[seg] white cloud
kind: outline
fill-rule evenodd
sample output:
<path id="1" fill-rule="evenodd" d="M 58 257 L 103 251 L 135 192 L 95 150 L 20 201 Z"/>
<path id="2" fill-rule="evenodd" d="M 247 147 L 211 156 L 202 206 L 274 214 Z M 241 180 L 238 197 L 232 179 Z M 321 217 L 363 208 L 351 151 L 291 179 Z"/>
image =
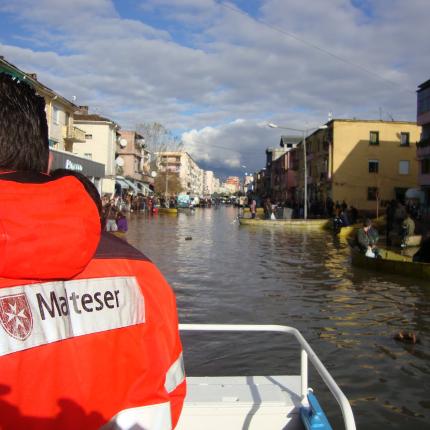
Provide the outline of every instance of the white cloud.
<path id="1" fill-rule="evenodd" d="M 31 0 L 17 0 L 0 6 L 0 10 L 17 23 L 17 33 L 0 39 L 0 54 L 26 71 L 38 73 L 40 80 L 69 98 L 76 95 L 78 104 L 88 104 L 126 127 L 134 127 L 138 122 L 157 121 L 181 133 L 194 157 L 219 169 L 232 169 L 244 164 L 256 169 L 264 165 L 265 147 L 278 145 L 280 132 L 256 125 L 266 119 L 299 128 L 325 122 L 329 111 L 337 117 L 379 118 L 379 111 L 400 120 L 415 120 L 416 86 L 428 78 L 429 64 L 427 41 L 427 5 L 422 0 L 392 0 L 388 9 L 384 0 L 375 0 L 369 3 L 373 9 L 370 15 L 353 6 L 349 0 L 320 0 L 309 7 L 301 0 L 262 0 L 259 17 L 267 26 L 209 0 L 150 0 L 142 2 L 141 15 L 134 19 L 121 17 L 113 0 L 40 0 L 36 9 Z M 146 11 L 161 16 L 170 23 L 163 29 L 154 21 L 146 20 Z"/>

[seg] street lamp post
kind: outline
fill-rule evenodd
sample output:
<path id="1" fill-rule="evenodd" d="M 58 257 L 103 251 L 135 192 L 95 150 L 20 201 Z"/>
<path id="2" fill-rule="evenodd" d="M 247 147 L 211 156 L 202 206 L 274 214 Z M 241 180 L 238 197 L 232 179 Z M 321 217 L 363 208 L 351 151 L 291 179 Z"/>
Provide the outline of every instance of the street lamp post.
<path id="1" fill-rule="evenodd" d="M 166 161 L 165 174 L 166 178 L 164 179 L 166 179 L 165 184 L 165 198 L 167 203 L 168 187 L 168 164 Z"/>
<path id="2" fill-rule="evenodd" d="M 306 137 L 308 133 L 309 129 L 307 128 L 303 129 L 299 129 L 288 127 L 278 125 L 271 122 L 267 124 L 270 128 L 277 128 L 295 131 L 302 133 L 303 137 L 303 148 L 304 170 L 304 219 L 307 219 L 308 210 L 307 191 L 307 165 L 306 142 Z M 314 129 L 324 129 L 328 127 L 324 124 L 323 126 L 311 128 L 310 130 Z"/>

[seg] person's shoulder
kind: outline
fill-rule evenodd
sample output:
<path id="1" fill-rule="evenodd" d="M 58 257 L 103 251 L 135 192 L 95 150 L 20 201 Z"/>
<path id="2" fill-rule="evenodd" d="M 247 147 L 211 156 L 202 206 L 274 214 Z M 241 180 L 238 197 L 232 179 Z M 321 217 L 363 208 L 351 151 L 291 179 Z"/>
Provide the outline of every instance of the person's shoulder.
<path id="1" fill-rule="evenodd" d="M 124 259 L 133 260 L 150 261 L 148 257 L 147 257 L 140 251 L 122 239 L 119 238 L 112 234 L 105 232 L 102 233 L 98 247 L 94 256 L 94 259 Z"/>

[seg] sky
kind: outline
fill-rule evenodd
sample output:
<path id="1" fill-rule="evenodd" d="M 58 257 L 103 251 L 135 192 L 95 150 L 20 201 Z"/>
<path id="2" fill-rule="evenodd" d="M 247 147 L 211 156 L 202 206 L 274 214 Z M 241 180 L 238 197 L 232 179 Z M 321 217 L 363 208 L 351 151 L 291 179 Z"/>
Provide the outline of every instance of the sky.
<path id="1" fill-rule="evenodd" d="M 268 121 L 287 127 L 309 129 L 327 123 L 328 117 L 416 121 L 416 90 L 418 85 L 430 78 L 430 48 L 428 42 L 429 0 L 421 0 L 81 0 L 0 0 L 0 55 L 26 72 L 35 72 L 41 82 L 77 104 L 90 106 L 90 112 L 102 114 L 117 122 L 123 129 L 135 129 L 139 123 L 159 122 L 183 140 L 184 147 L 201 167 L 222 177 L 256 171 L 264 167 L 266 148 L 279 146 L 280 134 L 295 134 L 291 131 L 267 128 Z"/>

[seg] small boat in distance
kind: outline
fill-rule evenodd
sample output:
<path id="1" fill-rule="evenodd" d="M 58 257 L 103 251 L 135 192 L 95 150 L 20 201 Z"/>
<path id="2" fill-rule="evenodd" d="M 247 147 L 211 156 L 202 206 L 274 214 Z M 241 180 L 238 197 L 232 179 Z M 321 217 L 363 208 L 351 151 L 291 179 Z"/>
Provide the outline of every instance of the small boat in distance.
<path id="1" fill-rule="evenodd" d="M 353 413 L 348 400 L 310 346 L 298 330 L 292 327 L 276 325 L 235 325 L 213 324 L 179 324 L 180 331 L 236 332 L 250 336 L 250 332 L 282 333 L 292 335 L 301 349 L 299 375 L 243 376 L 187 377 L 187 392 L 182 413 L 176 430 L 234 430 L 238 429 L 257 430 L 305 429 L 312 430 L 331 430 L 332 428 L 313 391 L 308 386 L 308 360 L 313 365 L 341 408 L 345 429 L 350 430 L 356 429 Z"/>
<path id="2" fill-rule="evenodd" d="M 170 208 L 160 207 L 159 210 L 159 214 L 176 214 L 178 213 L 178 209 L 176 208 Z"/>
<path id="3" fill-rule="evenodd" d="M 249 225 L 267 227 L 296 228 L 310 228 L 323 230 L 329 228 L 331 220 L 325 219 L 275 219 L 277 220 L 253 218 L 245 217 L 239 217 L 239 221 L 240 225 Z"/>

